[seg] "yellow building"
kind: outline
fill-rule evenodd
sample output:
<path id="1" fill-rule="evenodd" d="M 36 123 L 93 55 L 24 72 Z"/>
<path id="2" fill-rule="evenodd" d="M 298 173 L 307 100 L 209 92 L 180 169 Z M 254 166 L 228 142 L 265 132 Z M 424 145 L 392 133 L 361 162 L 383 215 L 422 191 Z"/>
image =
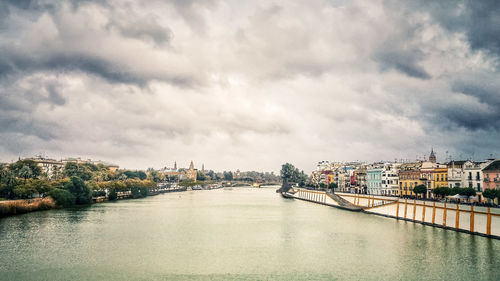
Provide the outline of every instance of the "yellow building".
<path id="1" fill-rule="evenodd" d="M 413 191 L 414 187 L 422 184 L 421 179 L 421 174 L 420 170 L 421 166 L 421 162 L 417 162 L 415 163 L 405 163 L 400 166 L 399 177 L 399 196 L 402 197 L 411 196 L 415 196 L 415 193 Z"/>
<path id="2" fill-rule="evenodd" d="M 432 189 L 434 189 L 438 187 L 447 187 L 448 185 L 448 169 L 445 167 L 441 167 L 439 168 L 435 168 L 433 171 L 433 182 Z"/>

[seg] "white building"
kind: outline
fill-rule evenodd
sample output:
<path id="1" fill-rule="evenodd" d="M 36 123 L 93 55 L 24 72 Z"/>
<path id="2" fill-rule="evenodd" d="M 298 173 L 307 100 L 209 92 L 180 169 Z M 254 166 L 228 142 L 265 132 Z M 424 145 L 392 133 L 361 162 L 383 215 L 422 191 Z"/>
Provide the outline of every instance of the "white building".
<path id="1" fill-rule="evenodd" d="M 465 163 L 470 161 L 452 161 L 448 163 L 447 162 L 448 170 L 448 175 L 447 173 L 448 179 L 448 186 L 449 188 L 458 187 L 462 186 L 462 181 L 464 172 L 463 167 Z"/>
<path id="2" fill-rule="evenodd" d="M 478 192 L 483 192 L 483 186 L 484 178 L 482 170 L 493 161 L 489 160 L 484 162 L 478 162 L 466 161 L 463 166 L 462 180 L 461 187 L 467 187 L 474 188 Z"/>
<path id="3" fill-rule="evenodd" d="M 64 165 L 62 162 L 54 159 L 45 158 L 41 156 L 37 156 L 32 158 L 28 158 L 27 160 L 31 160 L 33 161 L 41 168 L 42 174 L 44 174 L 47 178 L 54 179 L 62 174 L 62 172 Z"/>
<path id="4" fill-rule="evenodd" d="M 382 195 L 392 196 L 396 196 L 398 195 L 399 187 L 399 175 L 398 177 L 400 163 L 387 163 L 384 165 L 384 169 L 382 172 Z"/>

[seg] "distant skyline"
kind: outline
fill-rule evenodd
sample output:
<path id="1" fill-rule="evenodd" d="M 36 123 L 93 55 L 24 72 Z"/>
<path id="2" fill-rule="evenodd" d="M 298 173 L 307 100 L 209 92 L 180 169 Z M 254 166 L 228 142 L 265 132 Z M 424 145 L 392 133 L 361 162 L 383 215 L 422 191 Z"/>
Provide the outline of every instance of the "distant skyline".
<path id="1" fill-rule="evenodd" d="M 289 162 L 310 173 L 318 161 L 372 161 L 423 158 L 434 148 L 439 161 L 444 161 L 447 153 L 456 159 L 500 157 L 500 1 L 393 1 L 361 1 L 323 0 L 301 1 L 193 1 L 97 1 L 13 0 L 0 2 L 0 163 L 43 153 L 51 158 L 78 157 L 107 161 L 132 169 L 160 168 L 177 162 L 180 167 L 188 166 L 191 160 L 199 167 L 220 171 L 229 170 L 279 171 L 281 163 Z"/>

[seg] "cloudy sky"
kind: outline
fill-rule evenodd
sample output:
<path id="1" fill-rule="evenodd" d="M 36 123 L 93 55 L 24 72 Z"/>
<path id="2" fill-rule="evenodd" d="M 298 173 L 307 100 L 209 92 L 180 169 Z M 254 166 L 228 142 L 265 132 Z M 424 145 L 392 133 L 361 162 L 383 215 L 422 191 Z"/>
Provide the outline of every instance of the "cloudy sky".
<path id="1" fill-rule="evenodd" d="M 220 170 L 279 170 L 281 163 L 290 162 L 307 171 L 312 170 L 318 160 L 344 161 L 349 160 L 368 161 L 423 158 L 433 146 L 442 162 L 446 156 L 481 159 L 493 155 L 500 158 L 500 1 L 354 1 L 330 0 L 288 1 L 220 1 L 216 0 L 118 1 L 1 0 L 0 8 L 0 163 L 41 153 L 53 158 L 76 156 L 111 161 L 128 168 L 139 168 L 172 166 L 175 159 L 180 166 L 187 166 L 192 159 L 197 166 Z"/>

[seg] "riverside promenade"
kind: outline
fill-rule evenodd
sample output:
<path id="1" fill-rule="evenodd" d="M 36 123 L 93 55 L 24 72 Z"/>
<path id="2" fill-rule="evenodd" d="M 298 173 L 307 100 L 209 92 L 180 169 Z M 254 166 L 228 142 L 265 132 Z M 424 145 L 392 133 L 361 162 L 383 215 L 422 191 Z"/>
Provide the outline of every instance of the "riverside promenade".
<path id="1" fill-rule="evenodd" d="M 316 191 L 301 189 L 296 189 L 293 198 L 349 210 L 359 210 L 365 213 L 395 219 L 436 227 L 492 238 L 500 239 L 500 208 L 494 208 L 480 207 L 454 203 L 432 202 L 420 200 L 406 199 L 395 197 L 375 196 L 362 194 L 340 193 L 336 192 L 334 195 L 340 197 L 340 200 L 323 191 Z M 342 202 L 347 202 L 350 207 Z"/>

